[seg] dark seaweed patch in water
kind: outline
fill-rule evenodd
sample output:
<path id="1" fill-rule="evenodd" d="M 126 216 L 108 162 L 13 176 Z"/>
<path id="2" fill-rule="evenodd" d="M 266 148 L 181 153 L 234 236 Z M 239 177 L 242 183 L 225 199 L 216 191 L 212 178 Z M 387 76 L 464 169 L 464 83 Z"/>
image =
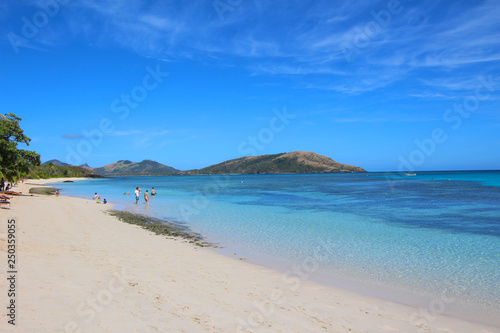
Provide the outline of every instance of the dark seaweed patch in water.
<path id="1" fill-rule="evenodd" d="M 200 234 L 190 231 L 187 227 L 167 221 L 148 216 L 124 211 L 112 210 L 106 211 L 109 215 L 117 217 L 121 221 L 140 226 L 145 229 L 153 232 L 158 235 L 162 235 L 181 238 L 185 239 L 189 242 L 201 247 L 211 247 L 215 248 L 216 246 L 210 243 L 206 242 Z"/>

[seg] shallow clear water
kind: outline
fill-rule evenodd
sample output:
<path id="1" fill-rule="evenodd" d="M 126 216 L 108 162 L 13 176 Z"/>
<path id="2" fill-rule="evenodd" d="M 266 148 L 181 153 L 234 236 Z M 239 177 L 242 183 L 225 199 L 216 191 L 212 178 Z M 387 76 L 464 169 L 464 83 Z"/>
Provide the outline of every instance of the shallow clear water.
<path id="1" fill-rule="evenodd" d="M 301 276 L 314 278 L 323 282 L 424 307 L 436 311 L 463 316 L 472 319 L 500 324 L 498 318 L 500 303 L 500 171 L 484 172 L 423 172 L 413 176 L 385 173 L 297 175 L 209 176 L 126 177 L 57 184 L 63 194 L 91 198 L 95 192 L 121 208 L 183 223 L 224 247 L 222 251 Z M 139 205 L 135 205 L 133 192 L 136 186 L 150 190 L 153 186 L 158 193 L 146 207 L 142 195 Z M 122 195 L 129 190 L 130 195 Z"/>

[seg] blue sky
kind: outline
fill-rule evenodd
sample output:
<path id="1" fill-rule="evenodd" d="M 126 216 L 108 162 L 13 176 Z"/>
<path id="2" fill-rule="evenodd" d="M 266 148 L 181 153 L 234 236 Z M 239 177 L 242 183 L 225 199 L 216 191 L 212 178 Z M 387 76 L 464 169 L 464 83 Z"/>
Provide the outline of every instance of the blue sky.
<path id="1" fill-rule="evenodd" d="M 48 0 L 44 1 L 4 1 L 0 3 L 0 92 L 1 114 L 12 112 L 24 119 L 21 124 L 32 141 L 29 148 L 41 153 L 43 161 L 55 158 L 65 162 L 101 166 L 122 159 L 137 161 L 152 159 L 179 169 L 198 168 L 250 154 L 270 154 L 298 150 L 313 151 L 341 162 L 360 166 L 370 171 L 402 170 L 500 169 L 500 4 L 496 1 L 268 1 L 252 0 L 180 1 L 106 1 Z"/>

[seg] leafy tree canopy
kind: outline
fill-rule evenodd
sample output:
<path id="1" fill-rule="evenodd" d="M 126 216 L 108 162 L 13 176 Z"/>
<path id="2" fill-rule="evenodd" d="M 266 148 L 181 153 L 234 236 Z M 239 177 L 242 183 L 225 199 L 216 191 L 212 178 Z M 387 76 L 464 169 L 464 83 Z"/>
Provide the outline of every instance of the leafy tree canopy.
<path id="1" fill-rule="evenodd" d="M 18 148 L 19 143 L 29 146 L 30 138 L 25 135 L 19 124 L 22 119 L 18 117 L 13 113 L 9 113 L 4 116 L 0 114 L 0 176 L 10 181 L 15 181 L 23 175 L 28 173 L 31 165 L 36 166 L 40 165 L 40 155 L 33 151 L 30 151 Z"/>

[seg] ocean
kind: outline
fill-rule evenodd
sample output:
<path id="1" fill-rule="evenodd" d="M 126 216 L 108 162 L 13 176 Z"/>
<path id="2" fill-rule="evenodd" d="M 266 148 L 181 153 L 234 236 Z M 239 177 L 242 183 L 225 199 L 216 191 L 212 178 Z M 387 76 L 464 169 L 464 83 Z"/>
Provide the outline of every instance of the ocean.
<path id="1" fill-rule="evenodd" d="M 429 318 L 440 313 L 500 326 L 500 171 L 468 171 L 464 172 L 417 172 L 413 174 L 381 173 L 271 175 L 197 176 L 152 176 L 97 179 L 55 184 L 64 195 L 86 198 L 90 203 L 95 192 L 119 209 L 145 214 L 184 225 L 206 237 L 208 241 L 220 246 L 221 253 L 273 268 L 288 274 L 419 307 Z M 149 191 L 154 187 L 157 193 L 146 206 L 142 194 L 139 204 L 135 204 L 134 191 L 136 186 Z"/>

